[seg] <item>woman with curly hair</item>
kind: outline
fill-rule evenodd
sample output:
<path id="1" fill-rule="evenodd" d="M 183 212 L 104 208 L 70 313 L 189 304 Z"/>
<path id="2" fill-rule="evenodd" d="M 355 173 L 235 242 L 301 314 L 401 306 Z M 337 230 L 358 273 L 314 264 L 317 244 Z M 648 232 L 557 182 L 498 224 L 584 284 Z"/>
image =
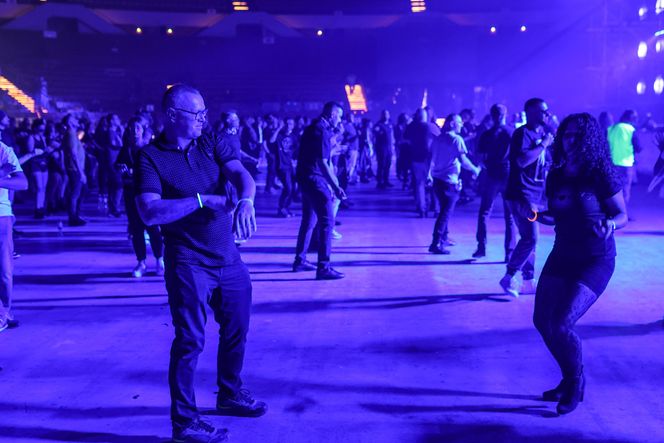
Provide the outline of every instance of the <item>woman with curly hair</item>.
<path id="1" fill-rule="evenodd" d="M 572 412 L 584 398 L 585 379 L 583 373 L 581 340 L 574 328 L 575 324 L 595 302 L 605 289 L 614 271 L 616 250 L 613 232 L 627 225 L 627 217 L 620 179 L 615 171 L 605 133 L 595 118 L 586 113 L 569 115 L 559 127 L 553 146 L 554 167 L 549 174 L 546 183 L 547 211 L 534 217 L 538 222 L 555 226 L 555 240 L 553 248 L 544 266 L 536 291 L 534 323 L 549 350 L 561 369 L 563 379 L 557 387 L 542 394 L 545 401 L 558 401 L 557 410 L 560 415 Z"/>

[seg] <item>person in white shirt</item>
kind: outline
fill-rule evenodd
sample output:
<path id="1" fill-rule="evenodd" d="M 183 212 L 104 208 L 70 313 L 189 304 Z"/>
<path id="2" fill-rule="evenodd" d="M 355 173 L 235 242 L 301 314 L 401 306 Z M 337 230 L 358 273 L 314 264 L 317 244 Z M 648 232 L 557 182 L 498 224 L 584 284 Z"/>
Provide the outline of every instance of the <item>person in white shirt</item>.
<path id="1" fill-rule="evenodd" d="M 17 156 L 11 148 L 0 141 L 0 331 L 18 325 L 11 311 L 11 307 L 13 284 L 13 238 L 12 233 L 14 217 L 8 190 L 27 190 L 28 182 L 23 172 Z"/>
<path id="2" fill-rule="evenodd" d="M 463 186 L 459 177 L 462 167 L 472 172 L 474 176 L 479 176 L 480 168 L 474 165 L 467 156 L 468 152 L 463 138 L 459 135 L 463 126 L 463 122 L 459 114 L 453 114 L 446 117 L 444 130 L 439 136 L 435 137 L 431 146 L 432 157 L 429 172 L 429 180 L 433 182 L 433 188 L 440 205 L 440 211 L 434 227 L 432 242 L 428 251 L 435 254 L 448 254 L 451 252 L 444 247 L 453 244 L 448 238 L 448 224 Z"/>

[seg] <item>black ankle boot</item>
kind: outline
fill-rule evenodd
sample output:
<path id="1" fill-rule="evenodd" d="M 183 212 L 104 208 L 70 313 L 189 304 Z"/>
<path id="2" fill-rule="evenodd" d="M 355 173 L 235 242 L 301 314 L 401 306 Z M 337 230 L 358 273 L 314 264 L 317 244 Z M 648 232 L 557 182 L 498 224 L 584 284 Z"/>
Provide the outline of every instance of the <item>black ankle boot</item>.
<path id="1" fill-rule="evenodd" d="M 567 414 L 575 410 L 580 402 L 583 401 L 585 386 L 585 378 L 583 374 L 573 377 L 563 379 L 565 387 L 557 407 L 558 414 L 562 415 Z"/>

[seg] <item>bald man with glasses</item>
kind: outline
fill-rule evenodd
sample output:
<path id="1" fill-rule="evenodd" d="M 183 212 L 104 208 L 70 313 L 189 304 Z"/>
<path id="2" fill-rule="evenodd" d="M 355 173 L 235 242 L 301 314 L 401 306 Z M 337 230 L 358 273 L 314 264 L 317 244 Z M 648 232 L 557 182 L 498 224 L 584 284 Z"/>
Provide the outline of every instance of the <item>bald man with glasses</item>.
<path id="1" fill-rule="evenodd" d="M 220 327 L 217 360 L 217 378 L 218 392 L 216 410 L 218 414 L 251 417 L 262 416 L 267 410 L 266 404 L 253 399 L 248 391 L 243 389 L 240 374 L 243 364 L 252 298 L 252 286 L 248 270 L 241 258 L 233 240 L 249 238 L 256 229 L 254 204 L 255 182 L 240 162 L 232 146 L 217 133 L 202 134 L 208 111 L 198 90 L 185 85 L 175 85 L 164 94 L 162 109 L 166 117 L 164 131 L 154 142 L 139 152 L 135 174 L 137 208 L 146 225 L 161 224 L 165 242 L 165 278 L 175 335 L 172 345 L 169 372 L 173 442 L 221 442 L 227 440 L 227 430 L 217 428 L 200 417 L 196 406 L 194 390 L 194 372 L 205 341 L 206 305 L 211 308 Z M 238 202 L 233 206 L 225 196 L 225 188 L 228 181 L 238 190 Z"/>

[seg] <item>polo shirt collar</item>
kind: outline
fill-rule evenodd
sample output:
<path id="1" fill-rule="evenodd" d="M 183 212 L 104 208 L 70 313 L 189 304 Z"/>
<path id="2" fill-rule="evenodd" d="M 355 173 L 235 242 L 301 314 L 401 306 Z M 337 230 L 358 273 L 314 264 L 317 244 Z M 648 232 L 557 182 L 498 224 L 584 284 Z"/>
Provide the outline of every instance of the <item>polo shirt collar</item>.
<path id="1" fill-rule="evenodd" d="M 155 140 L 155 145 L 161 149 L 165 150 L 178 151 L 186 151 L 193 147 L 197 146 L 197 139 L 192 140 L 192 141 L 188 146 L 181 149 L 177 144 L 170 141 L 166 139 L 165 134 L 162 132 Z"/>

